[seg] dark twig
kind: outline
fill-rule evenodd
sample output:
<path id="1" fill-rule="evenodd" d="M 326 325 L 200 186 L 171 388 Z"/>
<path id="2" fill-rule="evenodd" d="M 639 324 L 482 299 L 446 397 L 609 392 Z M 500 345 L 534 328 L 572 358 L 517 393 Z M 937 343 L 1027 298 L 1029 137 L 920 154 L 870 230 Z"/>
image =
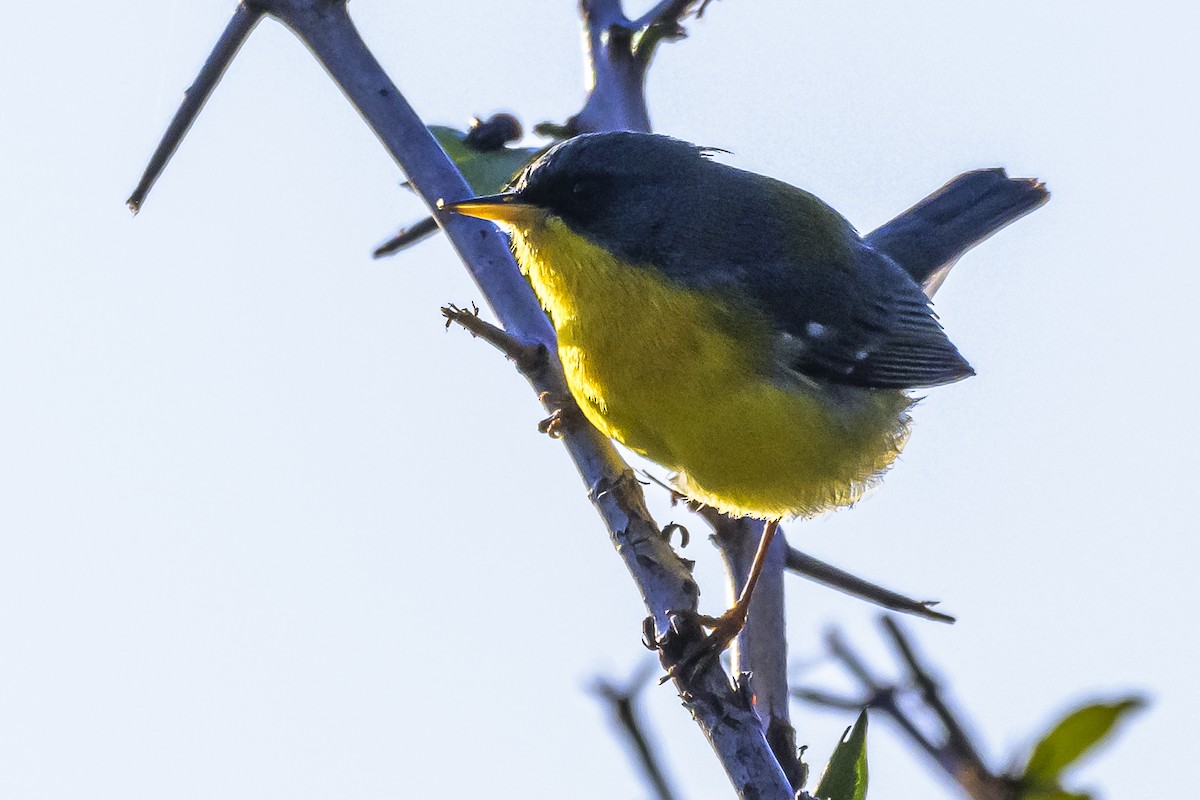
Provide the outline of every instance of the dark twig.
<path id="1" fill-rule="evenodd" d="M 140 210 L 148 193 L 163 171 L 238 51 L 263 15 L 263 10 L 243 2 L 239 4 L 233 16 L 200 71 L 191 87 L 185 92 L 184 100 L 169 125 L 137 185 L 127 201 L 128 208 L 135 214 Z"/>
<path id="2" fill-rule="evenodd" d="M 954 623 L 956 618 L 930 608 L 938 601 L 918 601 L 872 583 L 789 546 L 787 553 L 787 568 L 805 577 L 850 595 L 889 609 L 941 622 Z"/>
<path id="3" fill-rule="evenodd" d="M 533 379 L 550 366 L 550 355 L 546 345 L 540 342 L 525 341 L 480 318 L 478 307 L 473 304 L 469 311 L 452 304 L 441 307 L 441 311 L 446 320 L 447 329 L 452 324 L 457 324 L 476 337 L 482 339 L 492 345 L 516 364 L 521 373 Z"/>
<path id="4" fill-rule="evenodd" d="M 410 225 L 400 230 L 385 242 L 377 247 L 372 253 L 374 258 L 380 258 L 391 255 L 432 235 L 440 229 L 436 220 L 431 216 L 417 221 Z"/>
<path id="5" fill-rule="evenodd" d="M 910 643 L 895 620 L 884 616 L 883 623 L 912 682 L 904 686 L 893 685 L 876 677 L 863 660 L 837 632 L 827 634 L 827 645 L 831 653 L 856 680 L 863 690 L 862 698 L 852 699 L 809 688 L 798 689 L 793 694 L 796 698 L 819 706 L 842 711 L 865 707 L 881 712 L 898 727 L 903 734 L 923 752 L 973 800 L 1011 800 L 1014 796 L 1014 783 L 1011 779 L 993 772 L 984 763 L 965 726 L 950 709 L 929 669 L 921 663 Z M 928 714 L 939 723 L 940 735 L 932 736 L 925 732 L 909 712 L 900 705 L 898 698 L 901 693 L 914 691 L 919 695 Z"/>
<path id="6" fill-rule="evenodd" d="M 820 690 L 799 687 L 792 691 L 794 697 L 808 703 L 822 707 L 840 711 L 861 711 L 864 705 L 861 699 L 844 697 Z"/>
<path id="7" fill-rule="evenodd" d="M 898 704 L 896 687 L 887 684 L 873 675 L 862 658 L 857 655 L 837 631 L 829 631 L 825 639 L 831 654 L 863 685 L 865 696 L 856 706 L 873 708 L 884 712 L 924 751 L 945 767 L 949 763 L 940 750 L 920 729 Z"/>
<path id="8" fill-rule="evenodd" d="M 876 680 L 864 660 L 855 653 L 837 630 L 831 630 L 826 633 L 826 645 L 833 657 L 842 663 L 849 673 L 857 679 L 867 691 L 869 698 L 883 690 L 884 684 Z"/>
<path id="9" fill-rule="evenodd" d="M 605 678 L 597 678 L 593 685 L 593 693 L 608 704 L 614 723 L 628 741 L 641 772 L 659 800 L 675 800 L 678 796 L 670 785 L 663 767 L 660 752 L 652 743 L 638 706 L 639 694 L 651 681 L 653 665 L 647 665 L 637 671 L 625 686 L 618 686 Z"/>
<path id="10" fill-rule="evenodd" d="M 699 4 L 700 0 L 662 0 L 631 24 L 635 28 L 644 29 L 654 26 L 678 26 L 683 18 L 687 16 L 691 9 Z"/>
<path id="11" fill-rule="evenodd" d="M 907 667 L 911 683 L 920 691 L 923 701 L 934 713 L 946 731 L 947 740 L 945 747 L 956 754 L 976 771 L 986 774 L 987 768 L 963 725 L 945 702 L 939 684 L 928 669 L 922 664 L 916 655 L 913 647 L 895 620 L 885 616 L 880 620 L 898 654 Z"/>

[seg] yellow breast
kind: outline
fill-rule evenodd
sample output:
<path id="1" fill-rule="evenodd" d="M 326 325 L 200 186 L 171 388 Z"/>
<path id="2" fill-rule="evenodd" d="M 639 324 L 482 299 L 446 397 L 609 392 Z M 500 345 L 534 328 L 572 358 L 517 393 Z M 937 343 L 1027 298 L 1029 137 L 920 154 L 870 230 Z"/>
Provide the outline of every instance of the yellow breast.
<path id="1" fill-rule="evenodd" d="M 569 230 L 559 218 L 548 215 L 538 224 L 512 230 L 516 257 L 553 322 L 570 391 L 591 423 L 604 433 L 678 473 L 677 485 L 687 496 L 728 513 L 766 518 L 807 515 L 854 502 L 897 457 L 907 432 L 909 400 L 902 392 L 834 386 L 786 375 L 773 364 L 773 334 L 767 321 L 749 309 L 735 309 L 714 294 L 681 287 L 651 268 L 622 265 L 606 251 Z"/>

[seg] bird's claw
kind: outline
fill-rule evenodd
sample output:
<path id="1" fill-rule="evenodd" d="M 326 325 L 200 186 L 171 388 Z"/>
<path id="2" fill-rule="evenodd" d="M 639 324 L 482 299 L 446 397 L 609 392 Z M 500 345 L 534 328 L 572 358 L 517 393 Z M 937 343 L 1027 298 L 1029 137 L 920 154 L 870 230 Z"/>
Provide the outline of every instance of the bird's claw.
<path id="1" fill-rule="evenodd" d="M 545 434 L 554 439 L 560 439 L 566 433 L 576 428 L 583 421 L 582 413 L 571 397 L 559 397 L 556 393 L 547 391 L 540 394 L 541 401 L 549 403 L 553 402 L 555 406 L 550 416 L 539 422 L 538 431 Z"/>
<path id="2" fill-rule="evenodd" d="M 698 648 L 673 665 L 662 680 L 677 678 L 687 681 L 694 677 L 700 670 L 719 657 L 732 643 L 745 626 L 746 614 L 744 609 L 736 605 L 717 617 L 690 612 L 687 614 L 693 622 L 710 631 Z"/>
<path id="3" fill-rule="evenodd" d="M 559 439 L 563 436 L 565 425 L 566 425 L 562 409 L 555 409 L 550 416 L 542 420 L 538 424 L 538 431 L 554 439 Z"/>

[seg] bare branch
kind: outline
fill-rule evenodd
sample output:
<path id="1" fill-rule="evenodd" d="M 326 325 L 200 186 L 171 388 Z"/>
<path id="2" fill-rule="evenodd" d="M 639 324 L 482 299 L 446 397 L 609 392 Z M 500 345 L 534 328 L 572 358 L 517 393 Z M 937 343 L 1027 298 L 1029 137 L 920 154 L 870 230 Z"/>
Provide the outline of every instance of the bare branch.
<path id="1" fill-rule="evenodd" d="M 857 698 L 849 698 L 819 690 L 803 688 L 793 690 L 793 697 L 808 703 L 833 710 L 858 712 L 868 704 Z"/>
<path id="2" fill-rule="evenodd" d="M 848 645 L 839 631 L 832 629 L 826 632 L 826 645 L 833 657 L 842 663 L 849 673 L 859 681 L 867 691 L 868 699 L 883 690 L 884 685 L 874 677 L 865 663 Z"/>
<path id="3" fill-rule="evenodd" d="M 263 15 L 263 10 L 243 2 L 238 7 L 192 85 L 185 93 L 184 99 L 162 138 L 137 186 L 126 202 L 134 215 L 140 210 L 148 193 L 166 166 L 240 48 Z"/>
<path id="4" fill-rule="evenodd" d="M 452 304 L 441 308 L 448 329 L 451 324 L 458 324 L 473 335 L 491 344 L 516 364 L 519 371 L 532 381 L 545 379 L 541 377 L 550 364 L 550 355 L 546 345 L 540 342 L 524 341 L 479 317 L 479 309 L 472 304 L 472 310 L 466 310 Z"/>
<path id="5" fill-rule="evenodd" d="M 956 618 L 930 608 L 938 601 L 917 601 L 863 579 L 789 546 L 787 553 L 787 568 L 814 581 L 888 609 L 911 614 L 940 622 L 953 623 Z"/>
<path id="6" fill-rule="evenodd" d="M 889 684 L 873 675 L 862 658 L 835 631 L 827 635 L 827 643 L 831 653 L 863 687 L 864 696 L 858 701 L 811 688 L 794 691 L 794 697 L 822 707 L 846 710 L 858 707 L 868 707 L 881 712 L 896 725 L 905 736 L 932 760 L 971 800 L 1013 800 L 1014 783 L 1004 776 L 993 773 L 982 760 L 966 729 L 945 703 L 929 670 L 919 661 L 911 645 L 895 621 L 885 616 L 883 622 L 911 676 L 927 711 L 940 724 L 941 736 L 928 735 L 898 701 L 899 694 L 910 689 Z"/>
<path id="7" fill-rule="evenodd" d="M 667 26 L 678 26 L 680 22 L 690 11 L 695 6 L 699 5 L 700 0 L 659 0 L 661 1 L 632 23 L 633 27 L 640 29 L 645 29 L 654 25 Z"/>
<path id="8" fill-rule="evenodd" d="M 923 701 L 934 713 L 945 729 L 947 738 L 945 747 L 956 755 L 959 762 L 965 761 L 975 772 L 988 773 L 987 768 L 965 727 L 950 709 L 942 696 L 940 685 L 918 658 L 912 646 L 898 624 L 894 619 L 885 616 L 880 620 L 902 660 L 907 666 L 912 684 L 920 691 Z"/>
<path id="9" fill-rule="evenodd" d="M 635 58 L 633 50 L 635 31 L 621 9 L 619 0 L 582 0 L 580 5 L 586 34 L 585 39 L 592 83 L 583 108 L 568 120 L 566 128 L 572 134 L 609 130 L 649 131 L 651 127 L 645 96 L 646 65 Z"/>
<path id="10" fill-rule="evenodd" d="M 865 695 L 857 706 L 876 709 L 884 713 L 923 751 L 948 773 L 956 768 L 957 761 L 944 747 L 933 742 L 896 701 L 896 687 L 888 685 L 874 676 L 866 666 L 865 662 L 835 630 L 827 634 L 827 644 L 831 652 L 863 686 Z M 811 699 L 812 691 L 795 694 L 799 699 Z"/>

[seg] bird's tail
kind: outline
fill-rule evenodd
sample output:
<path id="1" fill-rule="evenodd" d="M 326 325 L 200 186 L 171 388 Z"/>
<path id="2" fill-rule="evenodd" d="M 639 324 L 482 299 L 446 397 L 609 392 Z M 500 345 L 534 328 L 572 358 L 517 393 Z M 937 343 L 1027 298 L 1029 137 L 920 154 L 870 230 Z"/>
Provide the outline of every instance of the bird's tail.
<path id="1" fill-rule="evenodd" d="M 1034 179 L 1011 179 L 1001 167 L 968 172 L 959 176 L 920 202 L 865 237 L 867 243 L 892 258 L 932 296 L 959 257 L 974 246 L 1047 201 L 1050 195 L 1044 184 Z"/>

